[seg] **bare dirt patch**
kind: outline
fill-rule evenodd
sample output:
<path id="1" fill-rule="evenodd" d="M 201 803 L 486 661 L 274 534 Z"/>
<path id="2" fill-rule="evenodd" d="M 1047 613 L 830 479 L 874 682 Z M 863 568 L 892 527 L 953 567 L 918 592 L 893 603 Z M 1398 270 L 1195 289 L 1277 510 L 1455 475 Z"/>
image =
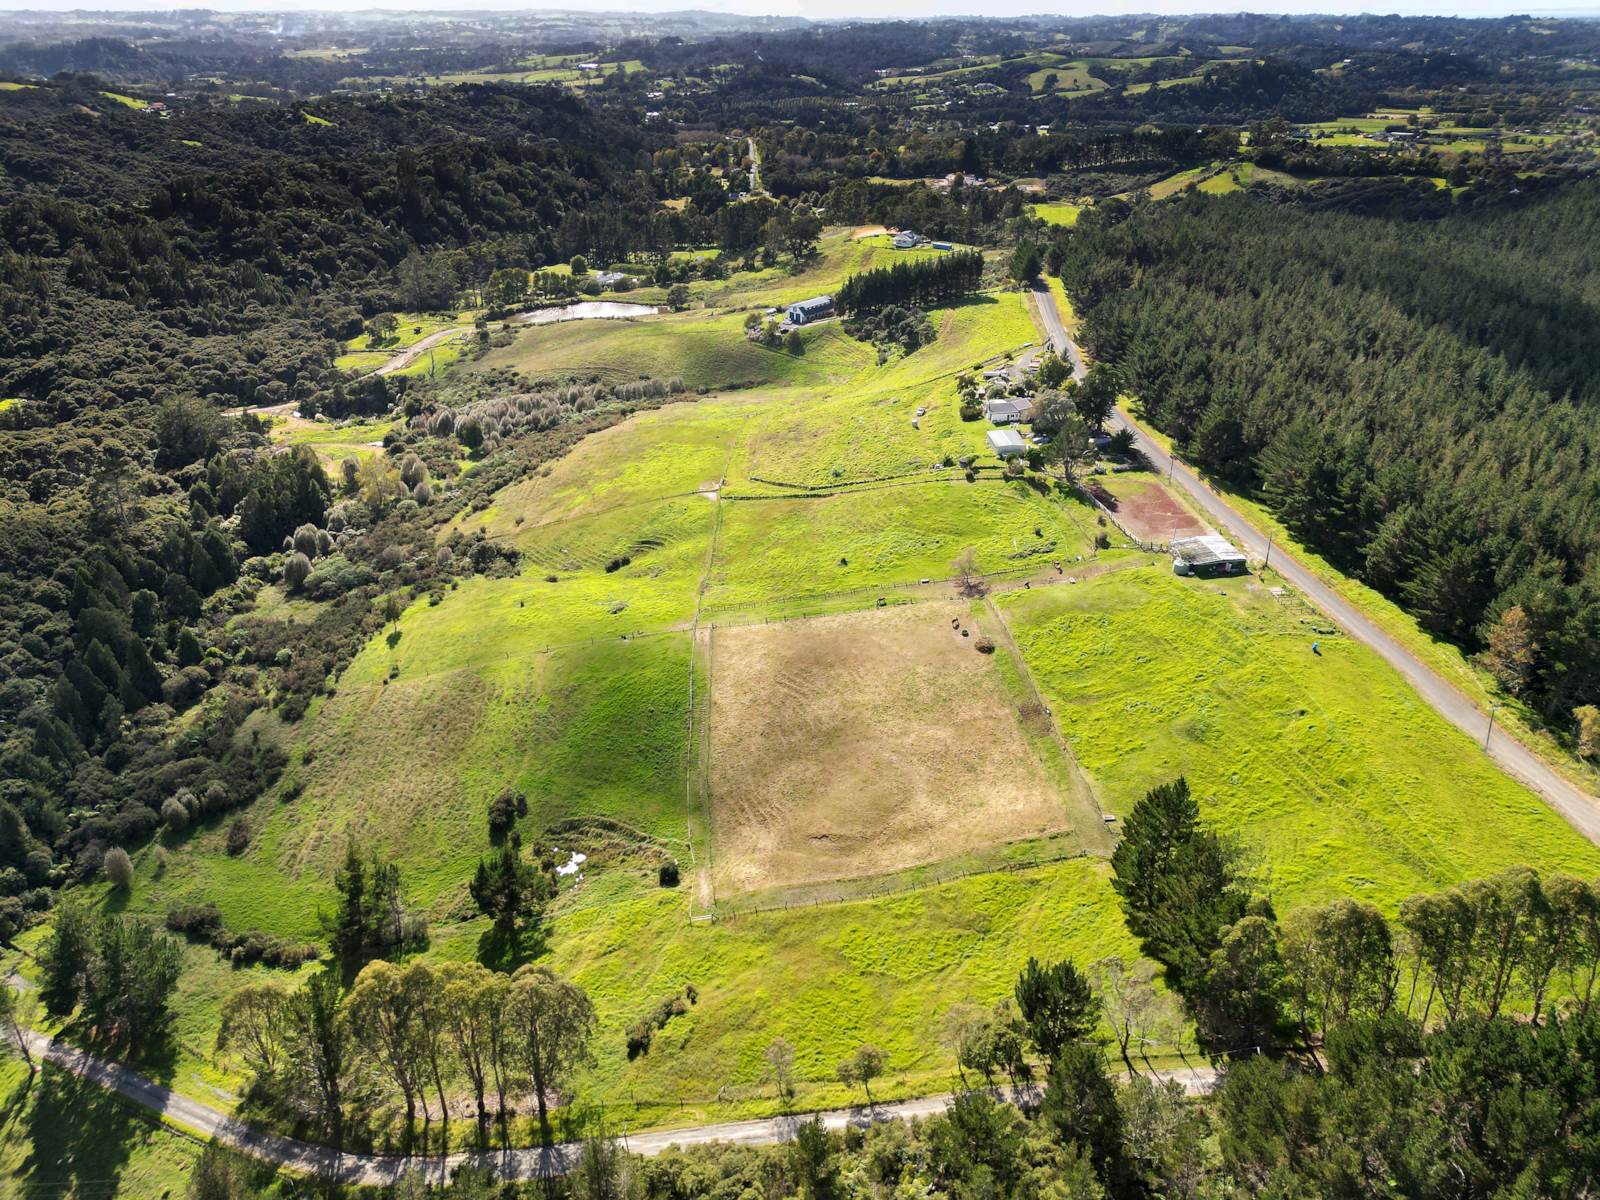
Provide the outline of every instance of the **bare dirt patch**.
<path id="1" fill-rule="evenodd" d="M 710 776 L 714 880 L 719 895 L 893 871 L 1069 827 L 1068 811 L 1023 734 L 1016 711 L 991 657 L 974 648 L 980 634 L 963 603 L 941 602 L 718 630 L 713 637 Z"/>
<path id="2" fill-rule="evenodd" d="M 1135 537 L 1147 542 L 1169 543 L 1174 539 L 1204 534 L 1212 531 L 1178 501 L 1159 480 L 1123 475 L 1097 480 L 1091 485 L 1098 500 L 1113 512 L 1121 524 Z"/>

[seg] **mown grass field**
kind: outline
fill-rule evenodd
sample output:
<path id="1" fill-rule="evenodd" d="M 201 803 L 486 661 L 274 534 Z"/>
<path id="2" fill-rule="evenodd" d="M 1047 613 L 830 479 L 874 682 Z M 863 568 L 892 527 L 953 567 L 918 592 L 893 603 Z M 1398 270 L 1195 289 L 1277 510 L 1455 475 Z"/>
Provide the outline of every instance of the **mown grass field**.
<path id="1" fill-rule="evenodd" d="M 1201 798 L 1203 812 L 1252 850 L 1281 910 L 1348 894 L 1392 910 L 1406 896 L 1523 863 L 1591 876 L 1600 868 L 1600 853 L 1530 792 L 1503 775 L 1468 739 L 1437 715 L 1368 649 L 1335 634 L 1305 604 L 1275 597 L 1254 581 L 1201 581 L 1176 578 L 1163 558 L 1147 568 L 1108 574 L 1071 587 L 1007 593 L 998 600 L 1028 663 L 1107 808 L 1124 813 L 1151 784 L 1184 773 Z"/>
<path id="2" fill-rule="evenodd" d="M 966 602 L 943 600 L 715 630 L 711 678 L 709 786 L 713 830 L 712 873 L 718 895 L 894 872 L 982 850 L 995 844 L 1051 835 L 1068 827 L 1067 811 L 1042 763 L 1034 756 L 990 653 L 979 653 Z"/>

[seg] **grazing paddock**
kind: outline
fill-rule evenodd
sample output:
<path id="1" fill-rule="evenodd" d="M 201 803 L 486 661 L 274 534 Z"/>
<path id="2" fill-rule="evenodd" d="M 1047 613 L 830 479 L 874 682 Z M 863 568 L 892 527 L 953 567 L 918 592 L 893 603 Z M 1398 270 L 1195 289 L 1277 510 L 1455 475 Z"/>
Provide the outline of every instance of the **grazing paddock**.
<path id="1" fill-rule="evenodd" d="M 1029 745 L 992 657 L 978 652 L 967 604 L 939 602 L 771 624 L 719 629 L 714 633 L 709 771 L 713 836 L 713 878 L 719 894 L 889 872 L 1012 840 L 1061 830 L 1070 824 L 1060 796 Z M 967 638 L 951 626 L 955 619 L 972 632 Z"/>
<path id="2" fill-rule="evenodd" d="M 1027 302 L 1020 293 L 975 296 L 929 314 L 939 334 L 934 342 L 913 353 L 861 371 L 849 385 L 801 403 L 770 405 L 741 469 L 745 478 L 816 488 L 925 471 L 944 456 L 984 455 L 986 423 L 960 421 L 955 376 L 1007 352 L 1020 353 L 1038 339 Z"/>
<path id="3" fill-rule="evenodd" d="M 715 558 L 708 577 L 704 603 L 707 611 L 772 613 L 771 605 L 855 589 L 904 585 L 950 576 L 952 561 L 967 547 L 973 547 L 982 571 L 1043 571 L 1055 560 L 1070 561 L 1091 551 L 1092 513 L 1079 499 L 1055 495 L 1041 496 L 1024 483 L 990 480 L 969 484 L 958 476 L 817 497 L 724 502 Z"/>
<path id="4" fill-rule="evenodd" d="M 995 598 L 1039 687 L 1106 809 L 1123 814 L 1155 782 L 1186 774 L 1206 819 L 1244 843 L 1280 911 L 1345 895 L 1366 899 L 1391 912 L 1403 898 L 1523 864 L 1592 877 L 1600 866 L 1600 853 L 1535 795 L 1499 771 L 1476 742 L 1447 724 L 1377 654 L 1352 639 L 1323 632 L 1321 619 L 1292 598 L 1277 599 L 1253 580 L 1178 579 L 1164 561 L 1145 567 L 1105 574 L 1074 586 L 1007 592 Z"/>
<path id="5" fill-rule="evenodd" d="M 709 315 L 704 309 L 640 319 L 571 321 L 522 329 L 510 345 L 493 349 L 478 362 L 482 370 L 508 366 L 539 382 L 592 377 L 608 383 L 626 383 L 644 378 L 681 379 L 688 388 L 713 390 L 790 383 L 821 383 L 845 379 L 873 362 L 871 348 L 846 336 L 835 323 L 803 330 L 804 352 L 798 355 L 757 345 L 743 336 L 743 314 Z"/>
<path id="6" fill-rule="evenodd" d="M 745 392 L 736 395 L 664 405 L 594 433 L 535 474 L 498 492 L 487 509 L 462 514 L 441 536 L 458 528 L 469 533 L 481 529 L 496 539 L 521 541 L 542 525 L 584 517 L 621 506 L 716 489 L 721 480 L 731 454 L 771 393 Z"/>
<path id="7" fill-rule="evenodd" d="M 1048 202 L 1030 206 L 1031 215 L 1051 225 L 1071 227 L 1076 225 L 1085 205 L 1068 202 Z"/>
<path id="8" fill-rule="evenodd" d="M 385 418 L 371 421 L 319 422 L 291 415 L 271 421 L 270 435 L 274 441 L 292 445 L 312 445 L 325 467 L 331 468 L 347 457 L 362 457 L 382 453 L 384 436 L 396 426 L 396 422 Z"/>

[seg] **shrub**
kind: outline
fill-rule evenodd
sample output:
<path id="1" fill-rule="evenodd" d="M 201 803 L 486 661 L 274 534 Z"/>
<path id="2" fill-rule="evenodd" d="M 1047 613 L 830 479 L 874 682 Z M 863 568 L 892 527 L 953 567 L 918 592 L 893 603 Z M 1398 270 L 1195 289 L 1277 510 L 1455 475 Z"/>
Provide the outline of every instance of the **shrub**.
<path id="1" fill-rule="evenodd" d="M 341 554 L 334 554 L 326 557 L 303 579 L 304 591 L 313 599 L 329 599 L 346 593 L 372 581 L 374 575 L 367 567 L 352 562 Z"/>
<path id="2" fill-rule="evenodd" d="M 226 841 L 226 853 L 231 856 L 237 856 L 243 853 L 249 846 L 251 839 L 251 832 L 248 822 L 242 817 L 238 817 L 230 825 Z"/>
<path id="3" fill-rule="evenodd" d="M 659 885 L 664 888 L 676 888 L 680 882 L 680 868 L 677 860 L 673 859 L 661 864 L 658 871 L 658 877 Z"/>
<path id="4" fill-rule="evenodd" d="M 978 637 L 974 647 L 981 653 L 986 654 L 991 654 L 995 652 L 996 644 L 992 638 L 986 635 Z"/>
<path id="5" fill-rule="evenodd" d="M 618 570 L 631 564 L 631 557 L 627 555 L 622 555 L 612 558 L 606 565 L 605 569 L 607 573 L 613 573 Z"/>
<path id="6" fill-rule="evenodd" d="M 103 867 L 107 879 L 115 889 L 125 890 L 131 887 L 134 877 L 134 869 L 129 856 L 125 850 L 120 847 L 115 847 L 106 854 Z"/>
<path id="7" fill-rule="evenodd" d="M 303 552 L 297 550 L 285 560 L 282 571 L 283 582 L 290 591 L 298 591 L 306 581 L 312 570 L 309 557 Z"/>
<path id="8" fill-rule="evenodd" d="M 690 985 L 682 994 L 675 994 L 659 1001 L 649 1013 L 633 1022 L 627 1029 L 627 1052 L 630 1060 L 648 1052 L 655 1033 L 666 1026 L 673 1018 L 687 1013 L 689 1005 L 697 1001 L 699 993 Z"/>
<path id="9" fill-rule="evenodd" d="M 319 531 L 316 526 L 308 523 L 299 526 L 294 532 L 292 539 L 292 544 L 294 551 L 309 558 L 315 557 L 318 551 L 318 535 Z"/>
<path id="10" fill-rule="evenodd" d="M 526 796 L 507 786 L 490 802 L 488 814 L 488 826 L 491 840 L 497 843 L 505 838 L 513 829 L 518 818 L 526 815 L 528 809 Z"/>
<path id="11" fill-rule="evenodd" d="M 165 922 L 167 929 L 192 941 L 212 946 L 236 965 L 264 964 L 270 966 L 292 968 L 320 957 L 322 951 L 314 945 L 292 942 L 254 929 L 240 934 L 226 930 L 216 904 L 208 903 L 173 907 L 166 915 Z"/>
<path id="12" fill-rule="evenodd" d="M 161 819 L 168 829 L 174 832 L 180 832 L 187 827 L 189 820 L 189 812 L 182 802 L 174 796 L 166 799 L 163 803 L 160 811 Z"/>
<path id="13" fill-rule="evenodd" d="M 197 665 L 183 668 L 164 682 L 162 690 L 165 703 L 174 709 L 180 711 L 188 708 L 200 698 L 210 686 L 211 681 L 209 673 L 202 667 Z"/>

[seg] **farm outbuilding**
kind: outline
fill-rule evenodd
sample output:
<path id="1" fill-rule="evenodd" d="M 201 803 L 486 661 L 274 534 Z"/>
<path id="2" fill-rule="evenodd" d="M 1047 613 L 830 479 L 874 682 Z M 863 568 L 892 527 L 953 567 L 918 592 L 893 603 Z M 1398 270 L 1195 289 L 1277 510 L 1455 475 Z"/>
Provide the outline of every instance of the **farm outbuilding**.
<path id="1" fill-rule="evenodd" d="M 832 296 L 825 295 L 815 297 L 789 305 L 787 309 L 787 322 L 796 326 L 805 324 L 811 321 L 820 320 L 833 315 L 834 303 Z"/>
<path id="2" fill-rule="evenodd" d="M 987 442 L 992 452 L 1003 459 L 1022 456 L 1026 452 L 1027 444 L 1020 434 L 1010 429 L 999 429 L 987 433 Z"/>
<path id="3" fill-rule="evenodd" d="M 1174 573 L 1183 576 L 1241 575 L 1247 573 L 1247 561 L 1244 555 L 1223 537 L 1214 533 L 1173 540 L 1170 546 L 1173 556 Z"/>

